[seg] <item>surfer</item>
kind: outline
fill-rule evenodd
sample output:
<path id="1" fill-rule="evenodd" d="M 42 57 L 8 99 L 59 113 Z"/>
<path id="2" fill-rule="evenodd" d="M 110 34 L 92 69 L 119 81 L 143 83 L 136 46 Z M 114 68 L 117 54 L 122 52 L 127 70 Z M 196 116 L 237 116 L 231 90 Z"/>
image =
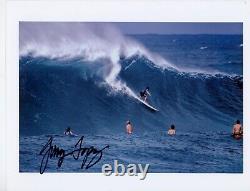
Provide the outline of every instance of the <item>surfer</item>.
<path id="1" fill-rule="evenodd" d="M 239 89 L 243 90 L 243 81 L 239 76 L 237 79 L 237 76 L 234 80 L 236 85 L 240 88 Z"/>
<path id="2" fill-rule="evenodd" d="M 148 96 L 152 96 L 151 95 L 149 91 L 149 87 L 146 87 L 145 90 L 140 92 L 140 95 L 141 99 L 142 99 L 146 102 Z"/>
<path id="3" fill-rule="evenodd" d="M 168 131 L 168 135 L 175 135 L 176 134 L 175 125 L 172 124 Z"/>
<path id="4" fill-rule="evenodd" d="M 243 130 L 241 125 L 240 120 L 237 120 L 234 126 L 233 125 L 232 136 L 236 139 L 240 139 L 243 135 Z"/>
<path id="5" fill-rule="evenodd" d="M 73 135 L 73 134 L 70 127 L 66 128 L 66 129 L 64 133 L 66 135 Z"/>
<path id="6" fill-rule="evenodd" d="M 132 134 L 133 128 L 131 122 L 128 120 L 126 123 L 126 131 L 128 134 Z"/>

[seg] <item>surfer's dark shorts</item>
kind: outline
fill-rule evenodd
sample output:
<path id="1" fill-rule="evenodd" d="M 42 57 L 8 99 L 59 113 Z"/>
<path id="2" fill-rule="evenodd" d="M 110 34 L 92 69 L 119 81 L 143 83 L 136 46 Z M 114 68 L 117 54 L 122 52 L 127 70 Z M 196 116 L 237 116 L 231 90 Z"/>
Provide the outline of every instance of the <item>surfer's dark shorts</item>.
<path id="1" fill-rule="evenodd" d="M 140 96 L 143 97 L 145 96 L 143 92 L 140 92 Z"/>

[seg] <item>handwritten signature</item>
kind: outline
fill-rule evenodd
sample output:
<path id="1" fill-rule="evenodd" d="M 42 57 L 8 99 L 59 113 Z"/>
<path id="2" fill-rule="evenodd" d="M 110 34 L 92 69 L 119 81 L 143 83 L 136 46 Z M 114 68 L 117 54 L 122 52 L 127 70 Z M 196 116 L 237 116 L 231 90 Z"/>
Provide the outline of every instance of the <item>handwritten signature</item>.
<path id="1" fill-rule="evenodd" d="M 59 169 L 62 165 L 64 161 L 65 157 L 70 156 L 74 156 L 72 157 L 76 160 L 83 156 L 82 165 L 81 163 L 81 168 L 82 170 L 85 166 L 85 170 L 93 166 L 100 161 L 103 155 L 103 150 L 104 150 L 110 146 L 108 145 L 99 150 L 92 146 L 88 147 L 82 147 L 83 141 L 84 136 L 82 136 L 75 145 L 73 151 L 66 153 L 66 151 L 65 150 L 60 148 L 56 145 L 52 145 L 53 141 L 53 139 L 51 136 L 45 146 L 40 151 L 39 155 L 43 155 L 43 156 L 40 167 L 40 174 L 43 174 L 47 167 L 48 161 L 50 159 L 54 158 L 58 158 L 58 160 L 57 165 Z"/>

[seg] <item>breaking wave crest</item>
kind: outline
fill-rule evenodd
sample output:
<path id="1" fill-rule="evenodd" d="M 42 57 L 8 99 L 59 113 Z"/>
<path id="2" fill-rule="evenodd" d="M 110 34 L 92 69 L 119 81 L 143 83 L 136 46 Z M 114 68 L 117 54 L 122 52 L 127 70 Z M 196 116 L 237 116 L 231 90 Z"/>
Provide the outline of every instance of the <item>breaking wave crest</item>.
<path id="1" fill-rule="evenodd" d="M 52 59 L 64 59 L 64 60 L 76 58 L 82 59 L 83 63 L 96 63 L 98 60 L 102 66 L 105 61 L 103 80 L 116 90 L 125 90 L 131 96 L 136 97 L 133 92 L 125 83 L 118 79 L 118 76 L 121 70 L 120 58 L 127 58 L 136 55 L 142 55 L 146 57 L 157 66 L 165 69 L 168 68 L 177 70 L 178 68 L 167 61 L 157 54 L 150 52 L 142 45 L 127 36 L 123 36 L 116 28 L 108 24 L 102 24 L 96 25 L 92 23 L 67 23 L 67 27 L 64 23 L 22 23 L 22 27 L 20 29 L 20 57 L 28 56 L 37 57 L 44 57 Z"/>

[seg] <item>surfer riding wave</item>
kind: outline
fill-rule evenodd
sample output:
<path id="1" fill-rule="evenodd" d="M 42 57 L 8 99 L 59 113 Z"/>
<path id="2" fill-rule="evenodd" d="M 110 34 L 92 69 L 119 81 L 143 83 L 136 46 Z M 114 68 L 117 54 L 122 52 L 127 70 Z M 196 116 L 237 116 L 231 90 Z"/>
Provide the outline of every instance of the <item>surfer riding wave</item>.
<path id="1" fill-rule="evenodd" d="M 145 90 L 144 90 L 140 92 L 140 96 L 143 101 L 147 102 L 147 100 L 148 96 L 152 96 L 151 95 L 149 91 L 149 87 L 146 87 Z"/>

